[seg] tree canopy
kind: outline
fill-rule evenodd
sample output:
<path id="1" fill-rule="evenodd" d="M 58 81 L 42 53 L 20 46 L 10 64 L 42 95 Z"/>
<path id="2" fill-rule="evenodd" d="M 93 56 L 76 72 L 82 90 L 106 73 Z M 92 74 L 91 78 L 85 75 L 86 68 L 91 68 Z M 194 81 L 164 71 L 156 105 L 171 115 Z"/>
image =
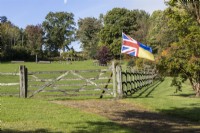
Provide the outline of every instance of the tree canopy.
<path id="1" fill-rule="evenodd" d="M 97 50 L 99 39 L 98 35 L 100 31 L 103 26 L 100 20 L 99 20 L 95 18 L 89 17 L 87 17 L 83 19 L 79 19 L 78 22 L 78 27 L 79 27 L 77 31 L 77 37 L 80 41 L 81 43 L 81 47 L 82 47 L 84 52 L 86 55 L 87 56 L 94 59 L 96 56 Z"/>
<path id="2" fill-rule="evenodd" d="M 32 25 L 28 25 L 25 29 L 25 36 L 27 39 L 26 43 L 27 49 L 29 49 L 32 55 L 36 55 L 42 52 L 43 38 L 43 31 L 41 25 L 35 25 L 37 26 Z M 36 58 L 36 63 L 37 61 L 37 56 Z"/>
<path id="3" fill-rule="evenodd" d="M 64 12 L 60 12 L 52 13 L 54 12 L 49 12 L 45 18 L 45 20 L 42 24 L 43 29 L 45 33 L 44 38 L 45 43 L 45 47 L 49 52 L 52 51 L 56 52 L 58 49 L 62 49 L 64 52 L 66 48 L 69 49 L 68 46 L 71 42 L 75 40 L 75 32 L 76 28 L 75 27 L 74 16 L 72 13 Z"/>
<path id="4" fill-rule="evenodd" d="M 200 26 L 200 0 L 170 0 L 167 2 L 170 6 L 174 6 L 172 7 L 176 6 L 176 7 L 185 9 L 185 11 L 186 11 L 197 20 L 197 21 Z"/>
<path id="5" fill-rule="evenodd" d="M 127 34 L 131 34 L 135 31 L 137 26 L 135 12 L 124 8 L 113 8 L 111 11 L 107 12 L 107 13 L 104 17 L 104 26 L 100 32 L 100 36 L 101 42 L 103 45 L 107 45 L 110 49 L 112 54 L 116 57 L 120 55 L 121 45 L 121 40 L 122 32 L 124 32 Z"/>
<path id="6" fill-rule="evenodd" d="M 179 86 L 181 82 L 187 80 L 185 79 L 189 79 L 190 82 L 192 87 L 196 92 L 196 96 L 200 96 L 200 41 L 200 27 L 197 22 L 198 21 L 194 21 L 194 20 L 188 12 L 184 10 L 181 10 L 175 7 L 171 7 L 165 10 L 165 16 L 167 19 L 166 27 L 167 25 L 167 30 L 172 32 L 174 36 L 178 37 L 171 42 L 169 42 L 169 46 L 163 48 L 159 58 L 158 59 L 158 69 L 159 67 L 161 72 L 162 71 L 170 73 L 176 79 L 173 83 L 177 85 L 177 81 L 178 82 Z M 181 80 L 177 80 L 179 76 L 183 79 Z"/>

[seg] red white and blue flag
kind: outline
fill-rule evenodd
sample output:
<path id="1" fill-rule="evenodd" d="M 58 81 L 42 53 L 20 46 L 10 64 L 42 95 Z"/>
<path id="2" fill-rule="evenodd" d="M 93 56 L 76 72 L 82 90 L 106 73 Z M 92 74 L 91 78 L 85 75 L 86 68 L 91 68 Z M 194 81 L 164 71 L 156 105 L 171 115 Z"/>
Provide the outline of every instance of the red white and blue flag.
<path id="1" fill-rule="evenodd" d="M 139 46 L 137 41 L 133 39 L 129 36 L 123 33 L 122 34 L 122 40 L 123 38 L 122 43 L 121 53 L 128 54 L 132 56 L 136 56 L 137 57 L 138 56 Z"/>

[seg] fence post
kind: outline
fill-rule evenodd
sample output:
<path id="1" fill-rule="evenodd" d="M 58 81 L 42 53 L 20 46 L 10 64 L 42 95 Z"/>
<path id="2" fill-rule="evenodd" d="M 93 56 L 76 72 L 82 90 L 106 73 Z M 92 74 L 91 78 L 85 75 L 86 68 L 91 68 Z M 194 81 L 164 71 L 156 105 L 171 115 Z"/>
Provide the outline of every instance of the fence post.
<path id="1" fill-rule="evenodd" d="M 21 65 L 19 69 L 20 73 L 19 71 L 20 85 L 20 97 L 23 98 L 27 98 L 27 90 L 28 84 L 27 86 L 28 76 L 27 75 L 28 71 L 26 67 L 22 65 Z"/>
<path id="2" fill-rule="evenodd" d="M 116 72 L 115 61 L 112 61 L 112 66 L 113 80 L 113 97 L 116 97 Z"/>
<path id="3" fill-rule="evenodd" d="M 122 87 L 122 83 L 121 70 L 121 66 L 117 66 L 116 68 L 117 74 L 117 88 L 118 98 L 122 98 L 123 96 Z"/>

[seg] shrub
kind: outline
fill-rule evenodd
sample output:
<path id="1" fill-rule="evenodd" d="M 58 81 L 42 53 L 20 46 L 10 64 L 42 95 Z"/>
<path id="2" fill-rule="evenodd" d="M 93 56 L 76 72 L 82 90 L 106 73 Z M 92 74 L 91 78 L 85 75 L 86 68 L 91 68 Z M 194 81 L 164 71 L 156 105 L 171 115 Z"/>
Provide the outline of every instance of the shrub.
<path id="1" fill-rule="evenodd" d="M 104 46 L 102 46 L 98 51 L 97 55 L 97 59 L 98 59 L 100 65 L 107 65 L 107 64 L 112 58 L 111 53 L 108 47 Z"/>
<path id="2" fill-rule="evenodd" d="M 134 65 L 135 67 L 135 63 L 133 59 L 130 59 L 127 64 L 127 66 L 133 67 Z"/>

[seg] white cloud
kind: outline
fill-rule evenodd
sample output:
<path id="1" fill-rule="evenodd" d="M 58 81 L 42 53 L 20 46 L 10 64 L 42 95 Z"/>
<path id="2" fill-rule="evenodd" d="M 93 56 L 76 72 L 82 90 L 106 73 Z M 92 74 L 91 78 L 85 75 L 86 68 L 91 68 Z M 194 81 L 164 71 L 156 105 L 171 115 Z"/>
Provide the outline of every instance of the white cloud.
<path id="1" fill-rule="evenodd" d="M 64 4 L 67 4 L 67 0 L 64 0 Z"/>

